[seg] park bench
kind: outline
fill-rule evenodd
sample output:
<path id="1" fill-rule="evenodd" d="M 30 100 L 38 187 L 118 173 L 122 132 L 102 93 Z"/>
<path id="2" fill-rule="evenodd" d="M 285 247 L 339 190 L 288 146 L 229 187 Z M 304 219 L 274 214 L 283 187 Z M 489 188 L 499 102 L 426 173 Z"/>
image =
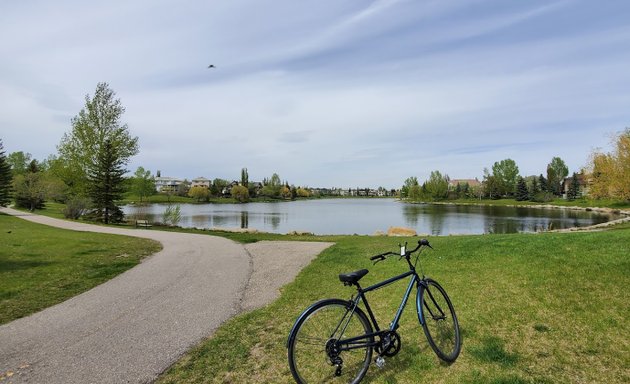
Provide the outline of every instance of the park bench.
<path id="1" fill-rule="evenodd" d="M 148 228 L 152 227 L 148 220 L 136 220 L 135 222 L 135 226 L 137 227 Z"/>

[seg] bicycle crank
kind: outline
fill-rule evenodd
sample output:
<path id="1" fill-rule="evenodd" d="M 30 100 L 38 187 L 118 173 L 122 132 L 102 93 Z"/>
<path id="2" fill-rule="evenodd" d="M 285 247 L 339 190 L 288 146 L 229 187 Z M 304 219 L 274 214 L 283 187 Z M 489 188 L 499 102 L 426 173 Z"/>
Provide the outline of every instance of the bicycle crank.
<path id="1" fill-rule="evenodd" d="M 380 345 L 376 347 L 377 353 L 381 356 L 392 357 L 396 355 L 400 351 L 401 347 L 401 341 L 400 337 L 398 333 L 394 331 L 386 332 L 382 337 Z"/>

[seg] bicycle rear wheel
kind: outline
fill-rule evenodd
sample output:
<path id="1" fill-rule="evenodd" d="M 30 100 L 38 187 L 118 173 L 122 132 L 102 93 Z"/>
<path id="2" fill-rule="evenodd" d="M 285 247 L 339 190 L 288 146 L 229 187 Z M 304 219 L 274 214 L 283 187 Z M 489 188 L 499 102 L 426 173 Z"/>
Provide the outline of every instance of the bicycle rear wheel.
<path id="1" fill-rule="evenodd" d="M 441 360 L 451 363 L 456 360 L 461 350 L 461 341 L 458 321 L 452 304 L 445 290 L 436 282 L 430 279 L 425 280 L 426 285 L 421 285 L 417 297 L 417 307 L 419 319 L 430 346 Z"/>
<path id="2" fill-rule="evenodd" d="M 373 348 L 366 345 L 374 341 L 372 336 L 358 342 L 364 344 L 348 351 L 338 347 L 336 341 L 343 340 L 372 333 L 372 327 L 365 314 L 358 308 L 352 311 L 353 304 L 348 301 L 337 299 L 328 299 L 316 303 L 303 312 L 296 322 L 289 336 L 288 345 L 288 358 L 291 372 L 297 383 L 359 383 L 368 370 L 371 359 Z"/>

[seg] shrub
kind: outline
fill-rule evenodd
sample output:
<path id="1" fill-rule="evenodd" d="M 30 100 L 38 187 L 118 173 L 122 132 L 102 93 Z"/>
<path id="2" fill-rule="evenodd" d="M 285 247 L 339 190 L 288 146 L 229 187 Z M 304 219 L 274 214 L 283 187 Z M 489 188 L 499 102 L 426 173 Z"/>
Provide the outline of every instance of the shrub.
<path id="1" fill-rule="evenodd" d="M 231 189 L 231 193 L 232 197 L 236 199 L 239 202 L 244 203 L 249 201 L 249 193 L 248 188 L 244 187 L 245 186 L 236 185 Z"/>
<path id="2" fill-rule="evenodd" d="M 62 210 L 65 218 L 77 220 L 87 213 L 91 205 L 91 201 L 84 197 L 74 196 L 70 197 L 66 203 L 66 207 Z"/>
<path id="3" fill-rule="evenodd" d="M 180 205 L 173 205 L 169 204 L 162 216 L 163 221 L 164 225 L 171 226 L 176 226 L 181 220 L 181 209 Z"/>
<path id="4" fill-rule="evenodd" d="M 531 201 L 545 203 L 550 202 L 554 199 L 554 195 L 553 194 L 549 192 L 543 191 L 544 192 L 539 192 L 535 194 L 531 200 Z"/>

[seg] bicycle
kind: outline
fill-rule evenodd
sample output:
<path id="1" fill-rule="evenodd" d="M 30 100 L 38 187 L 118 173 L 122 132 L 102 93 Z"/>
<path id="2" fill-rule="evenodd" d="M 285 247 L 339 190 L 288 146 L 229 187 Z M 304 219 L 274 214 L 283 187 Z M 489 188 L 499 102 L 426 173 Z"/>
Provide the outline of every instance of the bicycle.
<path id="1" fill-rule="evenodd" d="M 409 252 L 406 248 L 407 244 L 400 245 L 400 253 L 388 252 L 371 257 L 374 265 L 392 255 L 399 256 L 406 259 L 410 271 L 364 288 L 358 283 L 369 271 L 365 269 L 339 275 L 340 281 L 346 286 L 356 286 L 358 293 L 349 300 L 337 299 L 327 299 L 316 302 L 304 311 L 297 319 L 289 335 L 287 343 L 289 366 L 296 383 L 312 383 L 329 382 L 338 379 L 344 382 L 359 383 L 367 373 L 374 351 L 378 352 L 374 362 L 380 369 L 385 365 L 384 357 L 394 357 L 401 349 L 401 339 L 397 331 L 400 319 L 414 286 L 417 286 L 416 305 L 419 321 L 431 347 L 439 358 L 448 363 L 453 363 L 457 358 L 461 349 L 461 341 L 458 321 L 452 304 L 445 290 L 434 280 L 422 274 L 421 279 L 416 270 L 422 247 L 432 248 L 426 239 L 418 240 L 418 246 Z M 410 276 L 410 281 L 401 303 L 389 327 L 385 329 L 380 328 L 369 304 L 365 294 Z M 369 316 L 358 306 L 361 300 Z M 415 262 L 411 263 L 411 255 L 417 251 Z"/>

